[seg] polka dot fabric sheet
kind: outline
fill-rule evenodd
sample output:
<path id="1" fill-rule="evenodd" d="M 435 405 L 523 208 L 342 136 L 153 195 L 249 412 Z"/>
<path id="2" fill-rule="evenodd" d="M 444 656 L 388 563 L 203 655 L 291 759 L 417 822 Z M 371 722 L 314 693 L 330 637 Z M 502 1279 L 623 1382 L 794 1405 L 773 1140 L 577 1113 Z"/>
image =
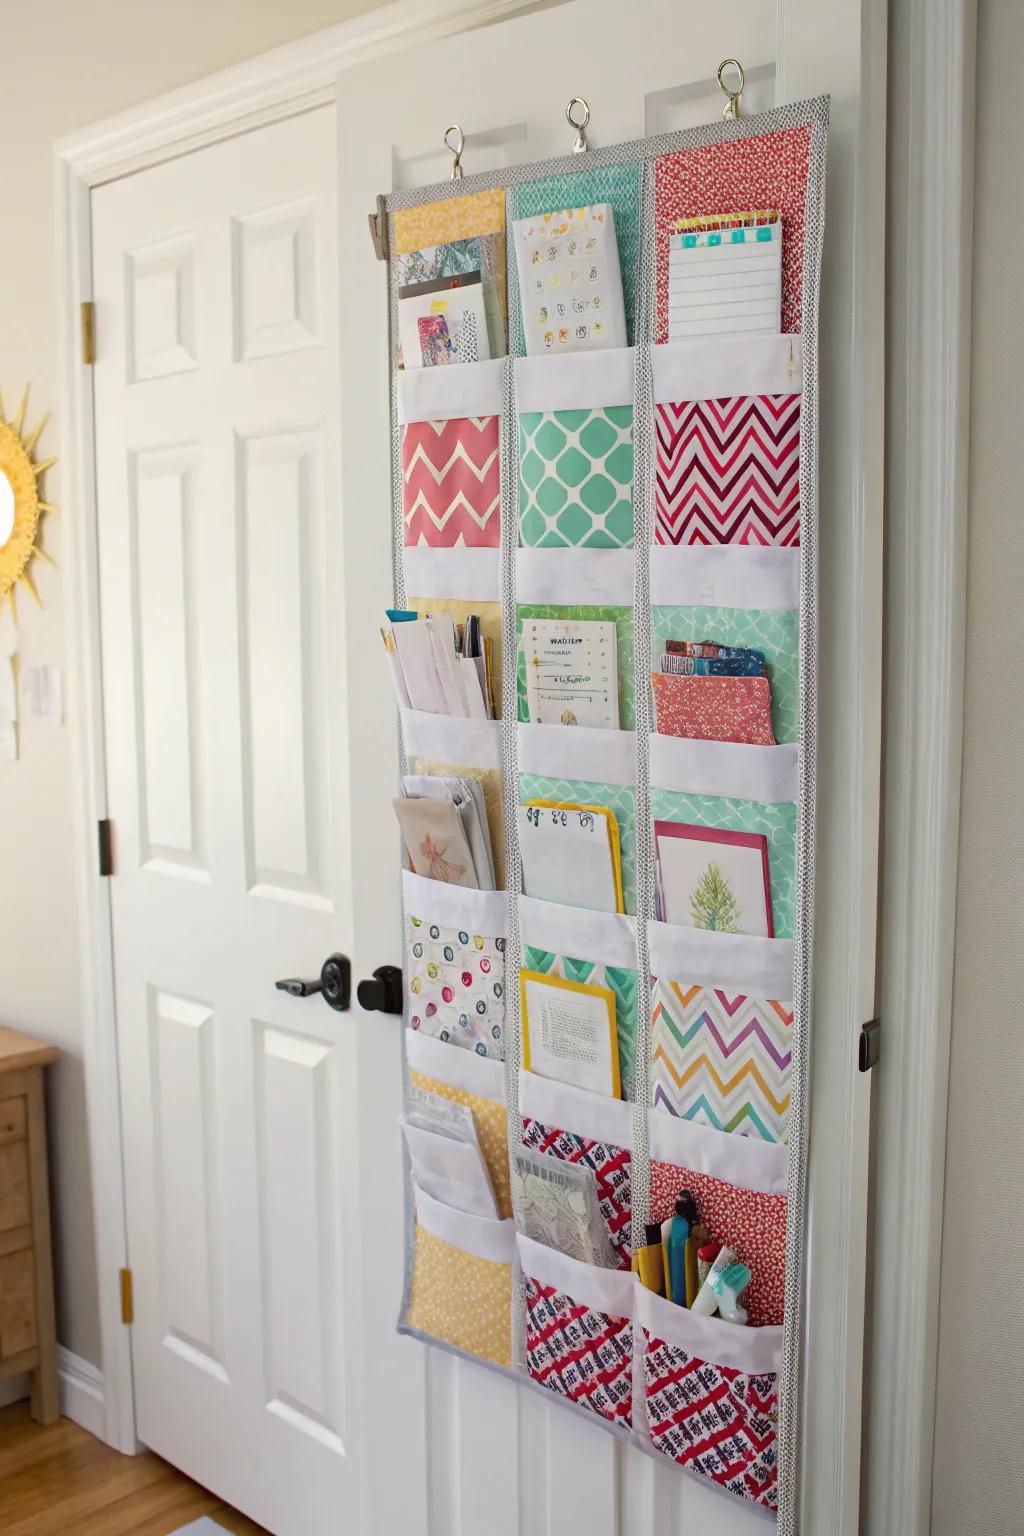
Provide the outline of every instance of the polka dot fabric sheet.
<path id="1" fill-rule="evenodd" d="M 437 186 L 387 199 L 396 251 L 509 230 L 516 219 L 606 202 L 614 209 L 630 350 L 589 354 L 586 369 L 535 371 L 570 359 L 525 355 L 516 263 L 500 257 L 509 350 L 498 417 L 476 417 L 476 402 L 403 433 L 405 417 L 393 419 L 392 489 L 397 605 L 484 617 L 500 693 L 493 750 L 477 761 L 454 730 L 451 748 L 402 764 L 405 771 L 440 771 L 454 763 L 483 780 L 504 916 L 475 926 L 472 903 L 500 894 L 466 892 L 457 917 L 406 910 L 406 1082 L 469 1109 L 499 1210 L 472 1243 L 452 1239 L 466 1215 L 421 1220 L 424 1193 L 410 1185 L 402 1329 L 509 1372 L 675 1467 L 775 1516 L 780 1536 L 795 1536 L 810 987 L 809 863 L 813 858 L 818 415 L 817 319 L 828 102 L 823 98 L 749 118 Z M 673 927 L 656 914 L 655 819 L 766 838 L 774 937 Z M 519 973 L 523 968 L 612 991 L 623 1098 L 564 1114 L 542 1095 L 582 1090 L 522 1072 Z M 610 806 L 619 821 L 626 914 L 557 907 L 551 921 L 521 894 L 516 806 L 532 798 Z M 700 314 L 669 343 L 669 240 L 688 222 L 733 215 L 732 230 L 779 225 L 749 258 L 779 282 L 779 312 L 723 339 Z M 613 622 L 619 685 L 617 742 L 604 730 L 530 724 L 520 637 L 527 618 Z M 692 1191 L 703 1225 L 750 1267 L 746 1327 L 700 1317 L 642 1289 L 629 1261 L 646 1223 L 667 1219 L 682 1188 Z M 593 1219 L 612 1246 L 604 1269 L 515 1230 L 510 1161 L 521 1147 L 594 1174 Z M 654 685 L 668 641 L 706 642 L 762 653 L 765 674 L 675 665 Z M 415 545 L 428 596 L 406 595 L 402 545 Z M 397 263 L 391 262 L 392 327 L 398 326 Z"/>

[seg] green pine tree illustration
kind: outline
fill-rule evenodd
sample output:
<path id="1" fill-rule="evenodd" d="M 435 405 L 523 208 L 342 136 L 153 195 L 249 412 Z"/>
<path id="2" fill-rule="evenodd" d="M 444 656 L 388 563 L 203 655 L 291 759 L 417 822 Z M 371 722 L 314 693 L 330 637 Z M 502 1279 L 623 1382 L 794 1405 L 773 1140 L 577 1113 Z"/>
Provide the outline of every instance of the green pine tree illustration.
<path id="1" fill-rule="evenodd" d="M 741 915 L 741 909 L 733 891 L 729 880 L 716 862 L 711 861 L 691 893 L 690 902 L 691 915 L 695 928 L 731 933 L 739 932 L 738 921 Z"/>

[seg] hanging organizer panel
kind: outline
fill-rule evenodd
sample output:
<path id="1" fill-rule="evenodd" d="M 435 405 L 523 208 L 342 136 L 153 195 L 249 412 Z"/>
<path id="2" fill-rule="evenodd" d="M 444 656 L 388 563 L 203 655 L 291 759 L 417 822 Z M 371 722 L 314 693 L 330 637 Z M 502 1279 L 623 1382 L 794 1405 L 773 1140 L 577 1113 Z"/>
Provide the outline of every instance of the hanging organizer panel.
<path id="1" fill-rule="evenodd" d="M 496 890 L 465 888 L 435 845 L 403 877 L 408 1248 L 401 1330 L 512 1375 L 634 1444 L 795 1527 L 813 865 L 817 487 L 817 329 L 827 104 L 823 98 L 762 115 L 390 197 L 395 606 L 461 626 L 475 616 L 486 650 L 495 719 L 402 709 L 404 793 L 430 796 L 429 780 L 465 781 L 487 826 Z M 645 1285 L 645 1226 L 671 1218 L 680 1190 L 690 1191 L 706 1234 L 749 1270 L 743 1323 L 670 1299 Z"/>

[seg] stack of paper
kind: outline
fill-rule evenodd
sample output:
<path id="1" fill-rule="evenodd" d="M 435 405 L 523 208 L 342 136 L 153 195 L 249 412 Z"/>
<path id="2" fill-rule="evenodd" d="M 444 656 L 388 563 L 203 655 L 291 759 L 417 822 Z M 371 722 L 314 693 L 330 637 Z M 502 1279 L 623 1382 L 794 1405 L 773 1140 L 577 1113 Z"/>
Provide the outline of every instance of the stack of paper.
<path id="1" fill-rule="evenodd" d="M 413 871 L 425 877 L 480 890 L 495 890 L 495 870 L 482 783 L 477 779 L 422 775 L 408 775 L 403 778 L 403 797 L 393 801 Z"/>
<path id="2" fill-rule="evenodd" d="M 533 723 L 575 725 L 615 729 L 619 728 L 616 635 L 615 624 L 603 621 L 528 619 L 523 622 L 521 645 L 525 663 L 529 720 Z"/>
<path id="3" fill-rule="evenodd" d="M 590 351 L 608 347 L 625 347 L 627 338 L 622 285 L 612 206 L 605 204 L 562 210 L 515 221 L 514 235 L 527 353 Z"/>
<path id="4" fill-rule="evenodd" d="M 398 258 L 398 297 L 399 331 L 403 365 L 406 369 L 484 361 L 503 352 L 503 326 L 494 281 L 494 237 L 473 237 L 402 255 Z"/>
<path id="5" fill-rule="evenodd" d="M 497 1220 L 500 1213 L 480 1143 L 472 1110 L 466 1106 L 416 1088 L 413 1084 L 409 1090 L 407 1112 L 400 1122 L 406 1140 L 414 1182 L 431 1197 L 467 1213 Z"/>
<path id="6" fill-rule="evenodd" d="M 598 1197 L 596 1175 L 591 1168 L 554 1159 L 524 1146 L 514 1148 L 510 1158 L 511 1193 L 517 1229 L 528 1237 L 585 1263 L 612 1269 L 619 1268 L 619 1259 L 609 1239 Z"/>
<path id="7" fill-rule="evenodd" d="M 518 807 L 518 828 L 525 895 L 591 910 L 624 912 L 618 821 L 611 809 L 604 807 L 532 799 Z"/>
<path id="8" fill-rule="evenodd" d="M 388 611 L 388 624 L 381 629 L 399 705 L 436 714 L 482 719 L 494 717 L 490 645 L 481 635 L 479 619 L 472 615 L 457 630 L 450 613 L 421 616 L 411 611 Z"/>

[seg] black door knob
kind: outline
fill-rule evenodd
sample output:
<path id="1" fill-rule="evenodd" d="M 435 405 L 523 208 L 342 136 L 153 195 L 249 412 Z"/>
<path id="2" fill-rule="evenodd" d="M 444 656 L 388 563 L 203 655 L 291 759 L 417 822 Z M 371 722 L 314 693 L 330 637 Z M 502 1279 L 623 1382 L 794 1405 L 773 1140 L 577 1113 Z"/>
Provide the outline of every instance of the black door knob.
<path id="1" fill-rule="evenodd" d="M 351 998 L 351 965 L 348 956 L 336 953 L 329 956 L 323 964 L 319 978 L 315 980 L 305 980 L 298 978 L 287 978 L 276 981 L 276 988 L 296 997 L 306 997 L 320 993 L 328 1005 L 337 1011 L 349 1010 Z"/>
<path id="2" fill-rule="evenodd" d="M 403 1014 L 403 999 L 402 972 L 400 968 L 392 965 L 385 965 L 375 969 L 372 977 L 359 982 L 357 990 L 357 998 L 361 1008 L 392 1014 Z"/>

